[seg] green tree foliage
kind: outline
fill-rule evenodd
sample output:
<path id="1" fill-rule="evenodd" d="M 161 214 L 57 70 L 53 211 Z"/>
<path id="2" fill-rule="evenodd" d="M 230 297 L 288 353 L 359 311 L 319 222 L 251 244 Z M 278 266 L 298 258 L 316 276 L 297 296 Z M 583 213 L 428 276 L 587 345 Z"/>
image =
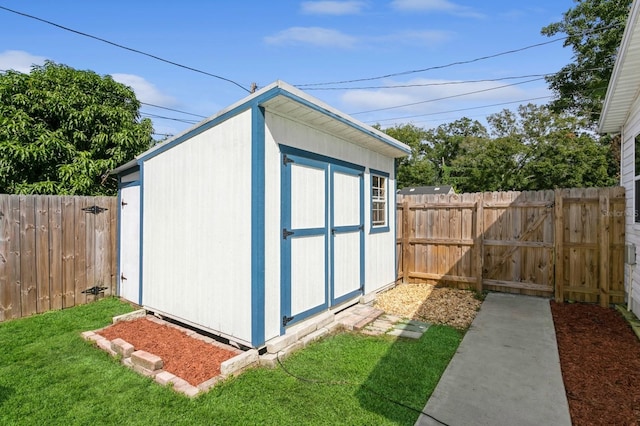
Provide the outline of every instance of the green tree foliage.
<path id="1" fill-rule="evenodd" d="M 398 188 L 402 188 L 410 186 L 424 186 L 433 185 L 436 178 L 437 173 L 436 169 L 430 160 L 430 147 L 425 143 L 426 131 L 411 124 L 406 124 L 384 129 L 386 133 L 408 145 L 411 149 L 411 155 L 398 160 L 397 165 L 397 184 Z"/>
<path id="2" fill-rule="evenodd" d="M 560 33 L 568 35 L 563 46 L 572 48 L 574 55 L 573 62 L 565 66 L 557 73 L 547 78 L 550 88 L 556 93 L 556 99 L 550 104 L 555 112 L 568 112 L 578 116 L 587 118 L 591 125 L 598 122 L 602 104 L 615 61 L 617 49 L 621 41 L 632 0 L 574 0 L 576 5 L 564 13 L 562 20 L 544 27 L 541 32 L 550 37 Z"/>
<path id="3" fill-rule="evenodd" d="M 460 192 L 472 192 L 514 190 L 535 190 L 576 187 L 604 187 L 616 184 L 614 159 L 609 141 L 584 129 L 588 127 L 585 120 L 568 114 L 559 114 L 551 111 L 549 107 L 530 104 L 520 106 L 517 112 L 506 110 L 488 117 L 488 128 L 466 118 L 428 130 L 411 125 L 398 126 L 384 131 L 410 146 L 413 154 L 399 162 L 397 171 L 398 187 L 421 185 L 451 184 Z"/>
<path id="4" fill-rule="evenodd" d="M 149 119 L 140 120 L 139 113 L 140 104 L 131 88 L 115 81 L 109 76 L 101 76 L 91 71 L 82 71 L 48 61 L 44 66 L 34 66 L 30 74 L 8 71 L 0 74 L 0 193 L 72 194 L 79 195 L 110 195 L 116 192 L 116 180 L 103 178 L 108 171 L 131 159 L 151 145 L 153 128 Z"/>
<path id="5" fill-rule="evenodd" d="M 460 154 L 452 162 L 452 179 L 455 187 L 464 192 L 511 190 L 535 190 L 577 187 L 604 187 L 614 185 L 616 181 L 615 176 L 610 176 L 611 162 L 610 144 L 601 142 L 598 136 L 584 130 L 587 124 L 574 116 L 554 113 L 547 106 L 521 105 L 516 113 L 506 110 L 488 117 L 492 138 L 476 141 L 466 141 Z"/>

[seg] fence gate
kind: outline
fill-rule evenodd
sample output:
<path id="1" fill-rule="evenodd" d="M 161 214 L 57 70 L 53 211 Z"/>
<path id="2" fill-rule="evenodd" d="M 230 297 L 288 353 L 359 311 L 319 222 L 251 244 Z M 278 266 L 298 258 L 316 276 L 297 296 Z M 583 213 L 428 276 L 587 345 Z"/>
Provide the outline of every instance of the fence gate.
<path id="1" fill-rule="evenodd" d="M 115 294 L 116 242 L 116 197 L 85 197 L 0 194 L 0 321 L 21 317 L 54 309 L 60 309 L 92 301 L 103 295 Z"/>
<path id="2" fill-rule="evenodd" d="M 624 302 L 624 273 L 623 269 L 625 200 L 624 188 L 609 188 L 566 189 L 551 191 L 503 192 L 469 194 L 447 194 L 398 197 L 398 278 L 406 282 L 443 282 L 455 287 L 508 292 L 551 297 L 561 300 L 599 302 L 603 305 Z"/>

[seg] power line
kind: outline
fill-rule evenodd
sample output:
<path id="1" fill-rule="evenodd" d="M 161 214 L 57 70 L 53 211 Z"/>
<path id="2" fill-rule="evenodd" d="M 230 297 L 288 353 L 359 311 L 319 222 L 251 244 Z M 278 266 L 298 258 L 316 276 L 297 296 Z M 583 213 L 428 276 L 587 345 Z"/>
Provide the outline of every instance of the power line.
<path id="1" fill-rule="evenodd" d="M 549 41 L 539 43 L 519 48 L 467 60 L 458 61 L 446 64 L 420 69 L 393 73 L 380 76 L 366 78 L 347 80 L 328 82 L 315 83 L 299 84 L 294 86 L 300 88 L 337 84 L 342 84 L 377 80 L 404 75 L 429 71 L 433 70 L 446 68 L 454 66 L 472 63 L 497 57 L 520 52 L 530 49 L 565 40 L 576 35 L 567 35 L 569 36 L 554 39 Z M 596 28 L 580 33 L 581 37 L 594 32 L 603 30 L 619 26 L 617 23 L 606 26 L 600 28 Z"/>
<path id="2" fill-rule="evenodd" d="M 388 110 L 428 103 L 443 100 L 459 97 L 496 90 L 503 88 L 510 87 L 535 81 L 541 80 L 544 78 L 536 78 L 534 79 L 528 80 L 521 82 L 500 86 L 465 93 L 421 101 L 412 103 L 377 109 L 352 113 L 349 115 L 357 115 L 366 113 L 383 111 Z"/>
<path id="3" fill-rule="evenodd" d="M 546 73 L 544 74 L 534 74 L 519 76 L 512 76 L 499 78 L 489 79 L 465 80 L 440 82 L 434 83 L 399 84 L 397 85 L 369 86 L 351 87 L 339 87 L 317 88 L 308 88 L 304 90 L 310 91 L 312 90 L 321 91 L 354 90 L 388 89 L 405 88 L 439 86 L 465 84 L 479 83 L 484 82 L 494 82 L 507 80 L 537 77 L 545 77 L 557 74 L 555 73 Z"/>
<path id="4" fill-rule="evenodd" d="M 154 118 L 168 120 L 182 122 L 188 124 L 195 124 L 199 122 L 200 121 L 184 119 L 177 118 L 158 115 L 145 112 L 140 112 L 140 115 L 146 117 L 150 118 Z"/>
<path id="5" fill-rule="evenodd" d="M 380 122 L 389 121 L 400 120 L 412 118 L 428 116 L 458 112 L 479 109 L 487 108 L 517 103 L 527 102 L 537 100 L 552 98 L 554 96 L 543 96 L 534 98 L 524 99 L 516 101 L 505 102 L 492 104 L 473 107 L 464 108 L 453 110 L 421 114 L 416 115 L 399 117 L 377 120 L 376 123 Z"/>
<path id="6" fill-rule="evenodd" d="M 161 106 L 143 102 L 140 102 L 140 104 L 166 110 L 180 113 L 190 115 L 201 118 L 207 118 L 209 117 L 197 114 L 179 110 Z"/>
<path id="7" fill-rule="evenodd" d="M 38 17 L 21 12 L 2 6 L 0 6 L 0 9 L 25 17 L 36 20 L 79 35 L 103 42 L 110 45 L 149 57 L 157 60 L 163 62 L 185 69 L 219 79 L 233 84 L 251 94 L 250 90 L 238 83 L 230 79 L 217 75 L 195 68 L 188 66 L 169 60 L 160 57 L 140 50 L 125 46 L 105 39 L 58 24 Z"/>

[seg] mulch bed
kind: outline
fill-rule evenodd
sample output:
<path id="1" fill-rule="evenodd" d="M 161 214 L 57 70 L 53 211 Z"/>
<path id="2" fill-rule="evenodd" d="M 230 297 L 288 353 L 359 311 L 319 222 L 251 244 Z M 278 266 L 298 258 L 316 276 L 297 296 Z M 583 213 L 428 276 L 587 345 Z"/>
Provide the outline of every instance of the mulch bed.
<path id="1" fill-rule="evenodd" d="M 143 350 L 162 358 L 164 365 L 163 369 L 185 380 L 194 386 L 219 375 L 221 363 L 237 355 L 236 353 L 194 338 L 175 328 L 165 325 L 157 324 L 145 318 L 141 318 L 131 321 L 125 321 L 119 322 L 98 332 L 102 336 L 109 340 L 120 338 L 133 345 L 136 350 Z"/>
<path id="2" fill-rule="evenodd" d="M 616 310 L 591 304 L 577 303 L 565 303 L 559 304 L 552 301 L 551 307 L 558 345 L 562 372 L 573 425 L 640 425 L 640 341 L 624 318 Z"/>

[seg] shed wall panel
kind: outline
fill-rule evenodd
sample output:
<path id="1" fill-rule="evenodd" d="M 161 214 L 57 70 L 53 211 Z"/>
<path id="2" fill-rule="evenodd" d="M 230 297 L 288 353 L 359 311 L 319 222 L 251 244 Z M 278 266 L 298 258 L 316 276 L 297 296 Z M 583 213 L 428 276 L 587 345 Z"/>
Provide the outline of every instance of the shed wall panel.
<path id="1" fill-rule="evenodd" d="M 251 114 L 250 110 L 228 120 L 159 155 L 146 160 L 143 166 L 143 291 L 142 298 L 144 306 L 161 311 L 245 341 L 251 342 Z"/>
<path id="2" fill-rule="evenodd" d="M 637 250 L 640 254 L 640 223 L 635 223 L 635 210 L 639 207 L 635 205 L 635 177 L 640 171 L 635 171 L 635 137 L 640 134 L 640 99 L 638 99 L 635 104 L 629 119 L 626 125 L 623 133 L 621 171 L 621 186 L 625 187 L 626 197 L 626 226 L 625 235 L 627 244 L 634 244 Z M 625 287 L 627 294 L 631 299 L 629 304 L 636 316 L 640 316 L 640 269 L 637 264 L 626 268 L 625 273 Z M 632 276 L 632 280 L 627 279 L 630 273 Z M 640 258 L 636 260 L 640 263 Z"/>

